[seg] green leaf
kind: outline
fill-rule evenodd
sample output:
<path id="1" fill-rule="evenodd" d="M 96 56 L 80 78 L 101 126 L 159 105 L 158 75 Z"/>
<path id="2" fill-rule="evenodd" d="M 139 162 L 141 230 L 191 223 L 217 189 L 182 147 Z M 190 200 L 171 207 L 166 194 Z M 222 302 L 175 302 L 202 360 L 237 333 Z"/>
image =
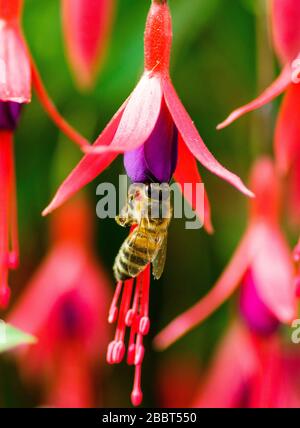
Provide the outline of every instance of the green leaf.
<path id="1" fill-rule="evenodd" d="M 37 339 L 33 336 L 22 331 L 3 321 L 0 321 L 0 353 L 8 351 L 20 345 L 33 344 L 37 342 Z"/>

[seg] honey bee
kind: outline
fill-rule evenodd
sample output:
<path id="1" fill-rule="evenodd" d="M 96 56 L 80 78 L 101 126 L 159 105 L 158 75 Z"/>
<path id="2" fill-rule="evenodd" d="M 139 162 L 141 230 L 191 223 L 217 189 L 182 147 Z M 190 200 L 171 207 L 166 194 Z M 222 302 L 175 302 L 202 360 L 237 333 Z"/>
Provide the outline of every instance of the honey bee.
<path id="1" fill-rule="evenodd" d="M 123 281 L 127 279 L 137 277 L 145 268 L 150 263 L 152 263 L 152 272 L 155 279 L 159 279 L 163 273 L 166 257 L 168 227 L 170 223 L 172 215 L 172 209 L 170 201 L 170 193 L 168 185 L 160 185 L 158 192 L 154 185 L 135 185 L 130 186 L 128 194 L 127 203 L 116 218 L 116 222 L 123 227 L 130 226 L 134 229 L 123 243 L 115 260 L 114 267 L 114 274 L 117 281 Z"/>

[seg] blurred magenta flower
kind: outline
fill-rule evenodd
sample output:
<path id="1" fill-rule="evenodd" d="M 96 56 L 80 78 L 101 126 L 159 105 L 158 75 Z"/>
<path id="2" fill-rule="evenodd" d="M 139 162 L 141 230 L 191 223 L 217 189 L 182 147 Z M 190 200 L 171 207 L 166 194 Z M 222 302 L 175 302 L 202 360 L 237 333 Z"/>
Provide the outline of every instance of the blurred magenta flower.
<path id="1" fill-rule="evenodd" d="M 239 322 L 235 322 L 228 330 L 217 349 L 210 368 L 194 400 L 190 403 L 192 407 L 209 408 L 292 408 L 300 406 L 300 390 L 298 381 L 300 362 L 299 352 L 292 352 L 284 346 L 276 335 L 271 338 L 262 339 L 252 334 Z"/>
<path id="2" fill-rule="evenodd" d="M 257 197 L 251 201 L 250 220 L 248 227 L 233 257 L 220 278 L 210 292 L 196 304 L 173 321 L 156 337 L 155 342 L 157 348 L 164 349 L 203 321 L 234 293 L 237 287 L 241 284 L 243 292 L 248 294 L 247 299 L 247 306 L 243 302 L 242 307 L 246 319 L 254 330 L 259 331 L 263 334 L 271 332 L 276 326 L 274 318 L 281 322 L 288 323 L 296 317 L 296 296 L 293 281 L 293 272 L 292 259 L 289 248 L 281 231 L 279 218 L 280 210 L 280 193 L 279 184 L 272 161 L 267 158 L 261 158 L 254 166 L 250 183 Z M 255 286 L 255 294 L 249 288 L 249 275 L 251 275 L 251 286 Z M 257 298 L 261 301 L 258 307 Z"/>
<path id="3" fill-rule="evenodd" d="M 268 336 L 275 332 L 279 326 L 279 322 L 278 320 L 267 306 L 261 299 L 257 289 L 257 285 L 253 276 L 251 269 L 249 269 L 242 281 L 242 284 L 240 296 L 240 312 L 250 330 L 261 336 Z"/>
<path id="4" fill-rule="evenodd" d="M 141 404 L 143 397 L 141 386 L 141 371 L 145 350 L 143 344 L 143 337 L 148 334 L 150 328 L 149 311 L 150 268 L 150 263 L 136 279 L 127 279 L 124 283 L 120 282 L 117 285 L 114 297 L 111 304 L 108 317 L 109 323 L 117 323 L 117 326 L 114 339 L 109 345 L 107 351 L 107 362 L 110 364 L 120 364 L 124 358 L 126 350 L 124 341 L 127 326 L 130 330 L 127 354 L 127 363 L 135 367 L 134 383 L 131 395 L 131 400 L 133 405 L 137 406 Z M 121 302 L 118 308 L 118 302 L 121 296 Z"/>
<path id="5" fill-rule="evenodd" d="M 208 150 L 173 88 L 169 73 L 169 68 L 172 37 L 172 28 L 170 12 L 166 1 L 153 0 L 147 20 L 145 34 L 145 70 L 139 82 L 134 90 L 118 111 L 91 148 L 78 165 L 71 173 L 60 187 L 51 203 L 44 211 L 44 216 L 54 210 L 85 185 L 91 181 L 110 165 L 119 153 L 125 153 L 125 166 L 132 179 L 140 178 L 144 180 L 169 181 L 175 169 L 175 177 L 180 182 L 188 180 L 195 184 L 202 181 L 197 168 L 196 159 L 205 167 L 213 173 L 230 183 L 247 195 L 252 196 L 251 192 L 246 188 L 238 177 L 227 170 L 216 160 Z M 208 217 L 205 221 L 206 229 L 211 229 L 210 221 Z M 177 156 L 177 143 L 180 150 L 185 156 Z M 209 215 L 208 199 L 206 198 L 206 215 Z M 195 202 L 190 199 L 191 204 Z"/>
<path id="6" fill-rule="evenodd" d="M 94 83 L 103 60 L 109 39 L 111 34 L 115 5 L 115 0 L 62 0 L 62 13 L 63 29 L 67 56 L 77 84 L 81 89 L 88 89 L 92 87 Z"/>
<path id="7" fill-rule="evenodd" d="M 264 91 L 258 98 L 246 105 L 236 110 L 222 123 L 218 127 L 218 129 L 224 128 L 246 113 L 261 107 L 271 101 L 285 91 L 285 96 L 280 111 L 275 132 L 275 146 L 276 160 L 281 172 L 286 173 L 296 162 L 299 166 L 299 158 L 298 154 L 300 149 L 300 123 L 299 119 L 300 113 L 300 33 L 300 2 L 293 0 L 270 0 L 274 46 L 277 54 L 283 64 L 283 69 L 280 75 L 271 86 Z"/>
<path id="8" fill-rule="evenodd" d="M 10 322 L 15 326 L 22 326 L 39 338 L 36 346 L 22 349 L 19 356 L 20 368 L 31 382 L 42 381 L 46 404 L 57 407 L 91 407 L 96 405 L 92 379 L 100 355 L 104 356 L 104 351 L 108 338 L 108 327 L 105 315 L 108 309 L 108 303 L 110 296 L 110 284 L 102 267 L 95 260 L 92 249 L 92 215 L 86 201 L 82 199 L 73 201 L 58 211 L 52 222 L 52 249 L 35 274 L 9 316 Z"/>

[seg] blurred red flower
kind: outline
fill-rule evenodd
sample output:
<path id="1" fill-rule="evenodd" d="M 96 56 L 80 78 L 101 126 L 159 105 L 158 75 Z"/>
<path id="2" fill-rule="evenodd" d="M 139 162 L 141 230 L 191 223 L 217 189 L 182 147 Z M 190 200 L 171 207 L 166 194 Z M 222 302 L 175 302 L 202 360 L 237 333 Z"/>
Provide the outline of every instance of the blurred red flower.
<path id="1" fill-rule="evenodd" d="M 217 349 L 211 365 L 206 376 L 203 380 L 197 394 L 191 403 L 191 407 L 210 408 L 295 408 L 300 406 L 300 391 L 299 382 L 300 356 L 299 352 L 284 346 L 276 335 L 271 338 L 263 339 L 251 334 L 240 322 L 234 322 L 229 329 Z"/>
<path id="2" fill-rule="evenodd" d="M 89 143 L 80 135 L 62 118 L 54 106 L 47 93 L 25 43 L 21 27 L 21 19 L 23 0 L 6 0 L 0 2 L 0 165 L 0 196 L 1 200 L 0 211 L 0 307 L 6 307 L 9 302 L 10 292 L 8 285 L 8 270 L 18 266 L 18 241 L 14 165 L 13 134 L 18 124 L 22 105 L 31 101 L 31 83 L 34 86 L 42 104 L 54 122 L 69 138 L 82 147 Z"/>
<path id="3" fill-rule="evenodd" d="M 109 333 L 106 317 L 110 295 L 108 279 L 102 267 L 95 260 L 91 246 L 92 239 L 91 216 L 87 203 L 83 199 L 74 201 L 58 211 L 52 222 L 52 249 L 37 271 L 9 316 L 9 320 L 14 326 L 24 328 L 38 338 L 37 346 L 22 349 L 19 356 L 20 368 L 31 382 L 37 380 L 44 385 L 44 400 L 47 405 L 58 407 L 93 407 L 96 403 L 93 387 L 93 371 L 99 359 L 99 355 L 103 356 Z"/>
<path id="4" fill-rule="evenodd" d="M 87 89 L 93 86 L 96 77 L 103 60 L 111 32 L 115 6 L 115 0 L 62 0 L 62 11 L 63 29 L 67 55 L 76 81 L 79 87 L 83 89 Z"/>
<path id="5" fill-rule="evenodd" d="M 275 135 L 275 151 L 277 164 L 281 172 L 287 173 L 290 168 L 294 168 L 295 188 L 297 183 L 300 160 L 300 123 L 299 119 L 300 115 L 300 7 L 300 1 L 290 0 L 270 0 L 270 4 L 272 20 L 273 39 L 276 52 L 283 65 L 283 69 L 280 75 L 271 86 L 264 91 L 258 98 L 231 113 L 227 119 L 217 127 L 219 129 L 224 128 L 246 113 L 261 107 L 271 101 L 285 91 L 285 96 L 280 111 L 276 126 Z M 297 212 L 300 213 L 300 203 L 298 200 L 297 205 Z"/>
<path id="6" fill-rule="evenodd" d="M 262 158 L 255 164 L 250 182 L 257 197 L 251 201 L 250 212 L 250 221 L 247 229 L 233 257 L 220 278 L 210 292 L 196 304 L 173 321 L 156 337 L 155 342 L 156 346 L 162 349 L 167 347 L 190 330 L 202 322 L 222 304 L 225 300 L 229 298 L 241 283 L 244 291 L 247 292 L 247 306 L 243 305 L 242 309 L 245 317 L 253 329 L 267 334 L 272 327 L 272 317 L 281 322 L 288 323 L 296 317 L 296 296 L 293 281 L 293 272 L 292 259 L 289 248 L 281 231 L 279 218 L 280 210 L 280 197 L 279 184 L 272 161 L 267 158 Z M 255 291 L 243 288 L 249 286 L 249 279 L 247 275 L 251 275 L 251 285 Z M 258 307 L 258 301 L 262 304 Z"/>

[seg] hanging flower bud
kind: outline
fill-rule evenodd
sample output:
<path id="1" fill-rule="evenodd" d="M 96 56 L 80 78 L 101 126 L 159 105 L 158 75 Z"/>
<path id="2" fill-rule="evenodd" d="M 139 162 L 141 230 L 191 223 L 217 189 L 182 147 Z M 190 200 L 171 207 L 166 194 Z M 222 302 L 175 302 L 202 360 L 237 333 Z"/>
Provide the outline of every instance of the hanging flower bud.
<path id="1" fill-rule="evenodd" d="M 76 81 L 79 87 L 83 89 L 88 89 L 93 85 L 103 61 L 110 36 L 115 6 L 115 0 L 62 0 L 62 12 L 63 28 L 67 55 Z"/>

